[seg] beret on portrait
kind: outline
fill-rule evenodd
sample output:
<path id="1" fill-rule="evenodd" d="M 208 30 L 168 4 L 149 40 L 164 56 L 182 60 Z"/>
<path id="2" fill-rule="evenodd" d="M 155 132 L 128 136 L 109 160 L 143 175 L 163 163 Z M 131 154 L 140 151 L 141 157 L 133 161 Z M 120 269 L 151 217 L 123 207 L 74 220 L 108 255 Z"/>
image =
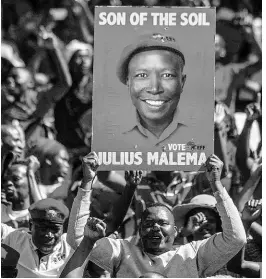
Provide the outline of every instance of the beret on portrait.
<path id="1" fill-rule="evenodd" d="M 16 268 L 18 262 L 20 257 L 20 253 L 16 251 L 16 250 L 11 247 L 7 245 L 2 243 L 1 246 L 1 268 L 5 267 L 12 268 L 10 267 Z"/>
<path id="2" fill-rule="evenodd" d="M 46 198 L 35 203 L 30 206 L 29 211 L 31 217 L 33 221 L 38 222 L 47 221 L 51 223 L 62 224 L 63 224 L 65 220 L 69 215 L 69 211 L 67 207 L 59 200 L 58 200 L 51 198 Z"/>
<path id="3" fill-rule="evenodd" d="M 152 34 L 145 34 L 140 36 L 133 42 L 125 47 L 122 52 L 120 59 L 117 65 L 117 76 L 122 83 L 126 85 L 127 79 L 128 69 L 128 65 L 133 56 L 141 52 L 149 50 L 168 50 L 181 57 L 185 65 L 185 60 L 184 55 L 182 51 L 175 38 L 169 35 L 165 35 L 157 33 Z"/>

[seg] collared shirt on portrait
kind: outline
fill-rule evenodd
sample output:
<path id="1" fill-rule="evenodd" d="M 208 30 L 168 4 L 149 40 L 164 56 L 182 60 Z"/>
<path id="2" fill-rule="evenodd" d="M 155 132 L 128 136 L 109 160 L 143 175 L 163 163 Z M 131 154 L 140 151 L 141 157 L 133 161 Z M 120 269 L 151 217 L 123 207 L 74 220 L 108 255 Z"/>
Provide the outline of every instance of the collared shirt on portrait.
<path id="1" fill-rule="evenodd" d="M 44 278 L 59 277 L 66 263 L 68 258 L 72 255 L 74 251 L 67 242 L 66 238 L 66 234 L 61 235 L 61 240 L 54 248 L 53 252 L 50 254 L 39 259 L 37 248 L 33 243 L 31 234 L 25 231 L 14 230 L 10 227 L 6 225 L 2 224 L 2 243 L 6 244 L 16 250 L 20 253 L 19 261 L 17 266 L 18 272 L 18 277 L 23 278 L 31 277 L 29 278 Z"/>
<path id="2" fill-rule="evenodd" d="M 127 121 L 121 126 L 120 130 L 122 135 L 121 138 L 125 144 L 135 148 L 135 149 L 144 148 L 148 150 L 151 148 L 158 148 L 163 152 L 167 143 L 175 143 L 184 144 L 193 139 L 188 135 L 189 128 L 186 122 L 180 114 L 178 107 L 174 114 L 172 122 L 169 125 L 163 132 L 159 138 L 158 138 L 147 129 L 142 126 L 140 122 L 140 118 L 137 112 L 132 115 L 129 114 L 127 117 Z"/>

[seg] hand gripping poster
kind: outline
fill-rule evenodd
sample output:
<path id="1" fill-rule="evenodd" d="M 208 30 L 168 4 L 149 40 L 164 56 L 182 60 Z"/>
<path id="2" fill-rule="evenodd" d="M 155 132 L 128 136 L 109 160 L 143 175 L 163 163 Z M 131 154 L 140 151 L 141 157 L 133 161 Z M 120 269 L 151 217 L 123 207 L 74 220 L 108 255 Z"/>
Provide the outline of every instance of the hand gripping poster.
<path id="1" fill-rule="evenodd" d="M 165 7 L 95 7 L 95 24 L 93 102 L 93 130 L 92 149 L 98 154 L 101 165 L 100 170 L 157 170 L 198 171 L 214 149 L 214 115 L 215 31 L 215 9 L 209 8 Z"/>

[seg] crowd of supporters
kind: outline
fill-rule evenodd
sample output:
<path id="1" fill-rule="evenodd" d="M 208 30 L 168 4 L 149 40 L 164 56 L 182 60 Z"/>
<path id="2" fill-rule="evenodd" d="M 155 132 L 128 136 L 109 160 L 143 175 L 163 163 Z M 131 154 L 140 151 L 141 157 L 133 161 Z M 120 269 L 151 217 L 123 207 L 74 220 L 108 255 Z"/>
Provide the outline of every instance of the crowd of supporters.
<path id="1" fill-rule="evenodd" d="M 262 2 L 253 0 L 90 0 L 2 0 L 1 87 L 1 208 L 2 235 L 1 271 L 2 277 L 196 277 L 260 277 L 262 258 L 262 219 L 261 215 L 262 199 L 262 40 Z M 172 171 L 97 171 L 98 159 L 91 149 L 94 39 L 94 6 L 169 6 L 216 7 L 215 68 L 214 155 L 210 156 L 205 165 L 211 169 L 205 173 Z M 151 216 L 167 220 L 169 228 L 165 229 L 163 223 L 153 224 L 154 228 L 148 228 Z M 165 243 L 158 251 L 154 248 L 159 240 Z M 147 255 L 140 257 L 141 252 L 135 247 L 142 247 Z"/>

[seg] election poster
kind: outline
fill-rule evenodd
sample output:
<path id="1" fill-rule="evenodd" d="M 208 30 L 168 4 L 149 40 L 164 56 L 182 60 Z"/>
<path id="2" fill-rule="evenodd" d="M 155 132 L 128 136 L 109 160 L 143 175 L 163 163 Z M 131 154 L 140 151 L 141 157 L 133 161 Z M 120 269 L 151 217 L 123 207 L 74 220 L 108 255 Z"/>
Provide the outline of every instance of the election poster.
<path id="1" fill-rule="evenodd" d="M 100 170 L 133 170 L 198 171 L 204 164 L 209 155 L 214 152 L 214 84 L 215 62 L 215 8 L 164 7 L 95 7 L 95 28 L 93 79 L 93 122 L 92 149 L 97 153 L 101 164 Z"/>

